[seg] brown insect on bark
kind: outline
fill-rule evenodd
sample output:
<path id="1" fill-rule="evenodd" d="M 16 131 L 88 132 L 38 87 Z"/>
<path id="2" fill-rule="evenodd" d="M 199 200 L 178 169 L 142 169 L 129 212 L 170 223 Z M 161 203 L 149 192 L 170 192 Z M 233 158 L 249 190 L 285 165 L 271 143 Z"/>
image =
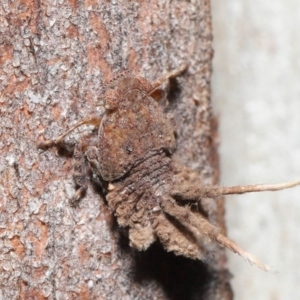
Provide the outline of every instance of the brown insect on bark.
<path id="1" fill-rule="evenodd" d="M 153 83 L 129 72 L 122 73 L 106 85 L 104 90 L 105 110 L 104 116 L 96 115 L 91 115 L 76 124 L 56 139 L 43 141 L 37 146 L 43 149 L 61 144 L 64 138 L 71 132 L 78 127 L 85 124 L 93 125 L 99 128 L 97 137 L 89 137 L 81 140 L 75 145 L 74 156 L 74 177 L 78 188 L 71 202 L 78 202 L 88 185 L 88 168 L 106 184 L 106 198 L 110 209 L 115 215 L 120 226 L 129 228 L 129 235 L 130 245 L 139 250 L 145 250 L 158 238 L 166 250 L 194 259 L 203 260 L 209 251 L 209 247 L 211 243 L 217 242 L 238 254 L 251 263 L 266 271 L 270 268 L 264 264 L 219 232 L 219 229 L 207 220 L 203 198 L 215 198 L 222 195 L 264 191 L 275 191 L 299 185 L 299 181 L 281 184 L 240 186 L 231 187 L 205 186 L 188 169 L 178 165 L 172 158 L 172 154 L 175 150 L 175 142 L 174 129 L 171 121 L 160 103 L 164 99 L 163 92 L 160 88 L 161 84 L 170 78 L 178 76 L 185 71 L 186 65 L 176 70 L 167 74 Z"/>

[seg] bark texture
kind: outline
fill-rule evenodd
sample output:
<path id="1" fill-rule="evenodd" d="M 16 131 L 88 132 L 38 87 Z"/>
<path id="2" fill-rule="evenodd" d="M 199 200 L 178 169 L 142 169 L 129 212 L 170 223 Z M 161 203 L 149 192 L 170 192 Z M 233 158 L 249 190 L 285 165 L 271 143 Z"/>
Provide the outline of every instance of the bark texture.
<path id="1" fill-rule="evenodd" d="M 109 211 L 98 187 L 91 185 L 78 207 L 71 207 L 68 202 L 75 192 L 70 155 L 65 151 L 57 153 L 55 149 L 43 152 L 36 148 L 37 140 L 57 137 L 67 127 L 98 109 L 95 104 L 101 101 L 102 85 L 125 68 L 154 81 L 168 70 L 176 69 L 185 62 L 189 64 L 188 72 L 182 77 L 171 81 L 169 90 L 170 112 L 174 115 L 177 125 L 177 150 L 173 157 L 198 172 L 204 183 L 216 183 L 218 176 L 218 161 L 216 153 L 216 127 L 213 121 L 210 105 L 210 80 L 212 59 L 210 9 L 209 1 L 141 1 L 59 0 L 55 1 L 25 0 L 8 1 L 4 0 L 0 6 L 0 105 L 1 110 L 0 139 L 1 162 L 0 167 L 0 299 L 231 299 L 231 293 L 224 252 L 217 244 L 212 251 L 213 255 L 203 263 L 165 252 L 160 244 L 154 244 L 147 252 L 137 252 L 129 247 L 127 237 L 118 227 Z M 210 221 L 224 226 L 222 202 L 211 201 Z M 82 134 L 78 129 L 68 140 L 72 143 Z"/>

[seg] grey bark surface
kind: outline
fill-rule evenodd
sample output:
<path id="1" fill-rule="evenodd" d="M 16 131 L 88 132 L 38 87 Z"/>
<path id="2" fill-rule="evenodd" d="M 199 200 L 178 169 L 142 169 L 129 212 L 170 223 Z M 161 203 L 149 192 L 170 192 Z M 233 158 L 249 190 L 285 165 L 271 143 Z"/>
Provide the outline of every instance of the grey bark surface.
<path id="1" fill-rule="evenodd" d="M 44 152 L 36 148 L 37 141 L 56 137 L 68 127 L 91 113 L 102 109 L 95 105 L 100 102 L 102 85 L 125 68 L 154 81 L 168 70 L 176 69 L 184 63 L 190 64 L 186 75 L 171 81 L 169 91 L 169 112 L 174 115 L 177 125 L 177 150 L 173 157 L 197 172 L 206 184 L 216 183 L 218 178 L 218 161 L 216 153 L 216 129 L 210 106 L 210 82 L 212 53 L 211 38 L 210 6 L 208 1 L 187 2 L 183 1 L 99 1 L 95 0 L 77 1 L 25 1 L 2 1 L 0 8 L 0 105 L 1 111 L 0 138 L 0 190 L 0 299 L 231 299 L 231 293 L 224 252 L 217 244 L 212 251 L 213 255 L 204 262 L 195 261 L 165 252 L 158 242 L 145 252 L 138 252 L 128 246 L 127 233 L 119 229 L 102 196 L 100 187 L 91 184 L 86 194 L 77 207 L 70 207 L 69 200 L 75 192 L 75 186 L 72 176 L 71 156 L 65 151 L 60 152 L 54 149 Z M 210 220 L 224 228 L 223 203 L 211 200 Z M 83 129 L 79 129 L 66 140 L 72 144 L 81 136 Z"/>

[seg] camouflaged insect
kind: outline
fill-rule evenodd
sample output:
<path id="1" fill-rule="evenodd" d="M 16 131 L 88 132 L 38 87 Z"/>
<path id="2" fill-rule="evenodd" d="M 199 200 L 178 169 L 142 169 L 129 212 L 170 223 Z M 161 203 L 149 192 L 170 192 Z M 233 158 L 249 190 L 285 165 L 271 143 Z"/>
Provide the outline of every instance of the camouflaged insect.
<path id="1" fill-rule="evenodd" d="M 159 88 L 162 83 L 168 79 L 180 75 L 187 68 L 183 65 L 181 68 L 164 76 L 151 84 L 147 79 L 125 72 L 106 85 L 104 89 L 105 111 L 104 116 L 92 115 L 79 122 L 55 140 L 48 140 L 40 143 L 38 147 L 43 148 L 59 145 L 67 134 L 83 124 L 89 124 L 98 127 L 98 136 L 82 139 L 76 144 L 74 152 L 74 179 L 79 188 L 72 199 L 78 201 L 87 188 L 89 178 L 87 174 L 88 167 L 92 169 L 93 173 L 108 185 L 106 197 L 110 209 L 115 215 L 120 226 L 129 228 L 129 235 L 130 245 L 139 250 L 145 250 L 158 238 L 166 250 L 194 259 L 203 260 L 211 243 L 217 242 L 242 256 L 251 263 L 256 265 L 264 270 L 268 270 L 267 266 L 245 251 L 221 233 L 217 227 L 209 222 L 203 212 L 202 202 L 203 198 L 213 198 L 223 195 L 269 190 L 277 190 L 294 186 L 300 182 L 293 182 L 275 185 L 260 185 L 231 187 L 203 186 L 200 180 L 189 180 L 190 171 L 175 164 L 172 159 L 172 154 L 175 150 L 174 129 L 170 120 L 159 103 L 162 99 L 162 92 Z M 190 203 L 196 203 L 199 209 L 192 209 Z"/>

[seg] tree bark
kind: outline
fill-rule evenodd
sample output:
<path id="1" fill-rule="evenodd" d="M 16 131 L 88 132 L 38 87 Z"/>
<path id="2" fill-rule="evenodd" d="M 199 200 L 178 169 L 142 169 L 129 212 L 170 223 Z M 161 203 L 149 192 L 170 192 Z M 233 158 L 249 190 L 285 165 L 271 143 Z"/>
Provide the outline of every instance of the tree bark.
<path id="1" fill-rule="evenodd" d="M 55 1 L 25 0 L 13 1 L 3 0 L 0 9 L 0 100 L 1 105 L 0 224 L 0 299 L 232 299 L 224 251 L 217 244 L 212 251 L 214 255 L 205 262 L 196 261 L 166 253 L 158 242 L 145 252 L 138 252 L 128 246 L 127 236 L 117 225 L 103 198 L 100 190 L 92 184 L 78 206 L 74 208 L 69 205 L 69 200 L 75 192 L 70 154 L 53 149 L 44 152 L 36 148 L 37 140 L 57 137 L 67 127 L 98 109 L 95 105 L 101 101 L 102 85 L 125 68 L 149 79 L 153 80 L 185 63 L 190 64 L 187 73 L 183 76 L 171 81 L 168 97 L 170 102 L 169 111 L 174 115 L 177 125 L 177 150 L 173 157 L 198 173 L 206 184 L 216 183 L 218 178 L 218 158 L 216 152 L 216 128 L 210 105 L 210 82 L 212 51 L 211 40 L 210 1 L 141 1 L 59 0 Z M 211 200 L 210 220 L 224 229 L 224 210 L 222 201 Z M 67 141 L 74 142 L 81 135 L 78 129 Z"/>

